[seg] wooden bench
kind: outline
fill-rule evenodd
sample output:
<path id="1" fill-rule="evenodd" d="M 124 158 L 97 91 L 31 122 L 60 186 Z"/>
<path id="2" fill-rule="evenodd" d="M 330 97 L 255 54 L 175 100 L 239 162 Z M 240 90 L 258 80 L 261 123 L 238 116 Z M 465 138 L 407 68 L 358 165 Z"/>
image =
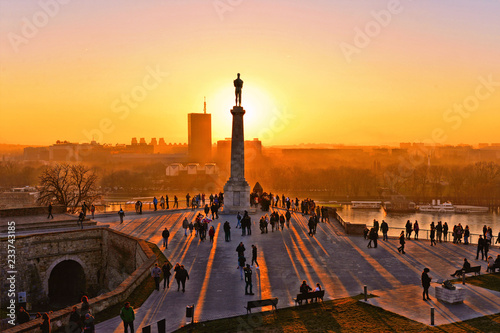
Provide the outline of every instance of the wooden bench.
<path id="1" fill-rule="evenodd" d="M 278 298 L 273 298 L 271 299 L 257 300 L 253 301 L 249 301 L 247 302 L 247 306 L 245 307 L 247 310 L 247 314 L 250 313 L 252 308 L 267 306 L 272 306 L 275 311 L 277 308 Z"/>
<path id="2" fill-rule="evenodd" d="M 294 299 L 295 303 L 295 305 L 300 304 L 302 304 L 302 301 L 305 300 L 312 299 L 310 300 L 317 299 L 321 299 L 323 302 L 323 299 L 325 291 L 323 290 L 319 291 L 306 293 L 303 293 L 297 294 L 296 298 Z"/>
<path id="3" fill-rule="evenodd" d="M 462 269 L 462 274 L 473 273 L 476 275 L 480 274 L 481 266 L 473 266 L 475 267 L 470 267 L 472 268 L 465 270 L 467 269 Z"/>

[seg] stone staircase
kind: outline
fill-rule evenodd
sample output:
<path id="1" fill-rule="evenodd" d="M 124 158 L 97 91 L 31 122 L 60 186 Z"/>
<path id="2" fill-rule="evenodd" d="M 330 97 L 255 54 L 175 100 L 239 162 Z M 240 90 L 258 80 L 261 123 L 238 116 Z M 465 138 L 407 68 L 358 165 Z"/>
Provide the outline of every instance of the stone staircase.
<path id="1" fill-rule="evenodd" d="M 0 236 L 4 237 L 8 234 L 9 221 L 15 221 L 15 230 L 16 234 L 25 234 L 42 232 L 57 229 L 73 229 L 80 228 L 80 224 L 77 224 L 78 218 L 75 216 L 68 214 L 61 214 L 63 215 L 58 215 L 53 219 L 47 219 L 45 215 L 32 216 L 28 217 L 5 217 L 1 219 L 0 228 Z M 98 223 L 97 222 L 87 217 L 83 222 L 83 227 L 86 228 L 94 226 Z"/>

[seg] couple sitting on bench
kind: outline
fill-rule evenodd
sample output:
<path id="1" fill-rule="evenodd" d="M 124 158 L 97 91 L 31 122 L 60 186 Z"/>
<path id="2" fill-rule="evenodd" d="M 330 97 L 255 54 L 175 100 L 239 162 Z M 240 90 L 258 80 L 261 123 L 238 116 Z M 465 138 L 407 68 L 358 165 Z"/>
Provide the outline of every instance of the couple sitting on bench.
<path id="1" fill-rule="evenodd" d="M 307 294 L 312 291 L 312 289 L 311 287 L 307 285 L 306 281 L 304 280 L 301 285 L 300 288 L 300 294 Z M 318 282 L 314 291 L 314 292 L 318 292 L 322 290 L 320 285 Z M 306 300 L 306 304 L 308 303 L 308 299 L 306 297 L 305 302 Z M 317 296 L 316 298 L 315 297 L 317 303 Z M 313 301 L 311 298 L 311 302 Z"/>

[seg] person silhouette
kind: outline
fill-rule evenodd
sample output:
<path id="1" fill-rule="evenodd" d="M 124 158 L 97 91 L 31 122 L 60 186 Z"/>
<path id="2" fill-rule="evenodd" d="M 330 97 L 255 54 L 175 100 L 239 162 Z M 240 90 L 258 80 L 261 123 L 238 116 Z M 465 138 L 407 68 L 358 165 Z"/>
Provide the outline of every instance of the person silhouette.
<path id="1" fill-rule="evenodd" d="M 243 82 L 240 78 L 240 73 L 237 73 L 237 78 L 238 79 L 234 80 L 235 94 L 235 102 L 236 106 L 241 106 L 241 96 L 242 92 Z M 238 105 L 238 101 L 239 99 L 239 103 Z"/>

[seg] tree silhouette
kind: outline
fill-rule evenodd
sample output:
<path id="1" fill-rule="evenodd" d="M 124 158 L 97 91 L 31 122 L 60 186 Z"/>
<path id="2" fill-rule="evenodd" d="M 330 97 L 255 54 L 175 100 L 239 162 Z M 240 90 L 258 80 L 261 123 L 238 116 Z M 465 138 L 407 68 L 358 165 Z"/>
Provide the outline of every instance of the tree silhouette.
<path id="1" fill-rule="evenodd" d="M 62 205 L 73 213 L 84 201 L 89 205 L 98 197 L 96 185 L 98 178 L 94 170 L 82 165 L 56 164 L 55 166 L 46 168 L 39 177 L 42 189 L 38 200 L 40 204 L 46 205 L 52 202 Z"/>

